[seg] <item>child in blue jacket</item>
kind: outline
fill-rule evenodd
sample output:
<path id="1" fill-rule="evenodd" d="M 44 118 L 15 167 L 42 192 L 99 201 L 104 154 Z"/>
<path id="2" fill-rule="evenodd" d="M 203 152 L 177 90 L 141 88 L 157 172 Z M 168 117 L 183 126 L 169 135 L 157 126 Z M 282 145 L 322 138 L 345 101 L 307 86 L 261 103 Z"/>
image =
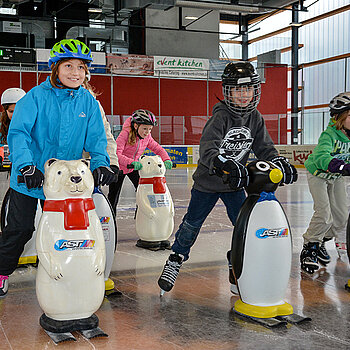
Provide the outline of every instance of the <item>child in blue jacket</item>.
<path id="1" fill-rule="evenodd" d="M 49 66 L 53 71 L 46 81 L 30 90 L 17 104 L 10 126 L 7 140 L 9 145 L 12 168 L 10 183 L 11 188 L 7 218 L 8 222 L 4 229 L 0 238 L 0 296 L 5 296 L 8 289 L 8 276 L 14 271 L 25 244 L 31 237 L 34 231 L 34 221 L 38 199 L 45 200 L 42 187 L 44 178 L 44 163 L 51 158 L 66 160 L 80 159 L 84 150 L 90 153 L 91 159 L 90 165 L 96 185 L 108 185 L 115 180 L 115 173 L 109 168 L 110 160 L 106 151 L 107 141 L 98 102 L 82 85 L 85 81 L 92 58 L 91 50 L 83 43 L 78 40 L 66 39 L 55 44 L 50 53 Z M 17 175 L 22 175 L 25 183 L 17 183 Z"/>

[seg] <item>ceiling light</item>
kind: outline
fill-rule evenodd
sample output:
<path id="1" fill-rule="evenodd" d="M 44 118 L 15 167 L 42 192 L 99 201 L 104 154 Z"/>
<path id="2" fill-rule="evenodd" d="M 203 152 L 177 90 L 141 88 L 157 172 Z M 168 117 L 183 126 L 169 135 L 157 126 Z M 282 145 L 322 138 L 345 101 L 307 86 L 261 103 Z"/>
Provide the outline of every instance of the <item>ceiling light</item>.
<path id="1" fill-rule="evenodd" d="M 194 16 L 185 16 L 185 19 L 190 20 L 195 20 L 199 18 L 195 16 Z"/>
<path id="2" fill-rule="evenodd" d="M 100 8 L 90 8 L 89 7 L 88 12 L 93 13 L 102 13 L 102 9 Z"/>

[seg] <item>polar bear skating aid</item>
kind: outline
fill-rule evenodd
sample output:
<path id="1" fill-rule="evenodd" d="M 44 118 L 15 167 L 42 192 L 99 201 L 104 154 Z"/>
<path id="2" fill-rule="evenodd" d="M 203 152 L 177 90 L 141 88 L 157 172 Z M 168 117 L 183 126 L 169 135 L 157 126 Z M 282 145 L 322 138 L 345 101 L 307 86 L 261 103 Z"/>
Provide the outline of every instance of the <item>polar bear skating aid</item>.
<path id="1" fill-rule="evenodd" d="M 172 233 L 174 226 L 174 208 L 172 199 L 164 177 L 166 169 L 160 156 L 141 156 L 139 160 L 143 167 L 139 171 L 140 179 L 136 194 L 136 203 L 137 207 L 136 218 L 136 232 L 140 238 L 136 245 L 143 248 L 154 250 L 170 248 L 170 244 L 168 239 Z"/>
<path id="2" fill-rule="evenodd" d="M 62 334 L 66 332 L 79 331 L 87 337 L 105 335 L 98 327 L 98 319 L 94 312 L 98 310 L 103 300 L 105 288 L 104 284 L 105 246 L 101 223 L 96 213 L 93 201 L 91 197 L 94 186 L 94 181 L 86 160 L 65 161 L 61 160 L 51 159 L 45 163 L 45 179 L 43 188 L 46 199 L 42 215 L 37 232 L 36 245 L 39 261 L 36 282 L 36 292 L 39 303 L 44 312 L 40 319 L 40 324 L 56 343 L 62 340 Z"/>

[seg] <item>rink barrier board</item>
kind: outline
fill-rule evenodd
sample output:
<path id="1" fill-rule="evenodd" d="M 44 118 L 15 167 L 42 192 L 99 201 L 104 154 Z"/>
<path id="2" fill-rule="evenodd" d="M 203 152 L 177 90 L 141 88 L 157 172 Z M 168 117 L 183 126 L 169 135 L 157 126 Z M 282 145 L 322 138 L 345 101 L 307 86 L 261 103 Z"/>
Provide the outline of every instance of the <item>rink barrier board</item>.
<path id="1" fill-rule="evenodd" d="M 198 161 L 199 157 L 199 145 L 163 145 L 163 147 L 168 153 L 173 163 L 177 165 L 177 167 L 193 167 L 197 166 Z M 308 157 L 312 152 L 316 145 L 275 145 L 276 149 L 278 150 L 280 155 L 286 157 L 295 167 L 300 168 L 304 168 L 304 163 Z M 251 151 L 248 162 L 250 162 L 257 159 Z M 146 155 L 154 155 L 154 153 L 147 149 L 144 153 Z"/>

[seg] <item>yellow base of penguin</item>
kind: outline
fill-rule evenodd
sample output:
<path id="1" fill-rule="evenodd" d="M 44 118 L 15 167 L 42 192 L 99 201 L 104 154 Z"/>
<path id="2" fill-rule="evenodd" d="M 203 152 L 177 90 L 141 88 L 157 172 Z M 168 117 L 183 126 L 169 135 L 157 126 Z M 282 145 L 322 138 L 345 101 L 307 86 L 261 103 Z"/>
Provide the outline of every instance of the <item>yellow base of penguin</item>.
<path id="1" fill-rule="evenodd" d="M 37 256 L 27 256 L 25 257 L 20 257 L 18 263 L 18 265 L 35 264 L 37 264 Z"/>
<path id="2" fill-rule="evenodd" d="M 105 291 L 113 290 L 115 285 L 113 281 L 113 279 L 112 281 L 109 277 L 105 282 Z"/>
<path id="3" fill-rule="evenodd" d="M 252 317 L 259 318 L 270 318 L 278 316 L 284 316 L 293 314 L 293 308 L 290 304 L 286 303 L 280 305 L 266 306 L 257 306 L 245 303 L 240 299 L 235 302 L 234 309 L 238 313 Z"/>

